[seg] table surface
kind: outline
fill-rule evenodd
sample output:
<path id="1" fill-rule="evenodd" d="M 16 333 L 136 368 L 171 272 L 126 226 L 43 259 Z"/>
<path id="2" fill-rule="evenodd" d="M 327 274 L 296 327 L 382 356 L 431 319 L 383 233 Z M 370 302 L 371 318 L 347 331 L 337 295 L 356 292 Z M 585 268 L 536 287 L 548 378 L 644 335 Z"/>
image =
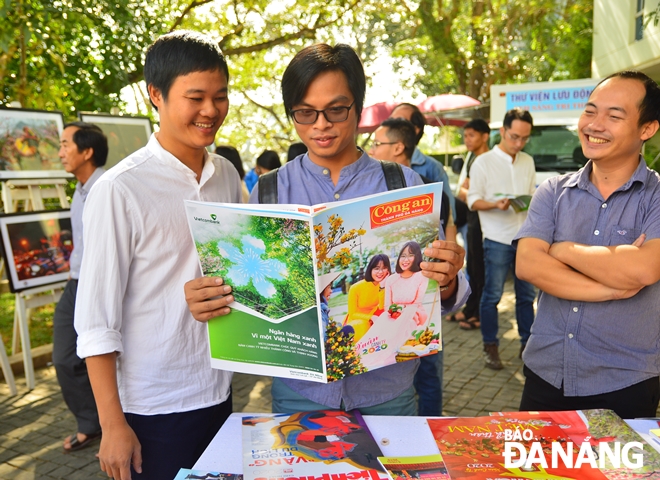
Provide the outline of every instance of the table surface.
<path id="1" fill-rule="evenodd" d="M 417 456 L 437 454 L 439 450 L 433 438 L 425 417 L 383 416 L 363 416 L 364 420 L 380 448 L 384 456 Z M 228 419 L 196 463 L 193 468 L 199 470 L 239 474 L 243 474 L 242 442 L 241 419 L 246 416 L 259 416 L 254 413 L 233 413 Z M 654 448 L 660 452 L 660 442 L 653 439 L 649 434 L 649 429 L 658 428 L 658 420 L 626 420 L 626 422 Z"/>

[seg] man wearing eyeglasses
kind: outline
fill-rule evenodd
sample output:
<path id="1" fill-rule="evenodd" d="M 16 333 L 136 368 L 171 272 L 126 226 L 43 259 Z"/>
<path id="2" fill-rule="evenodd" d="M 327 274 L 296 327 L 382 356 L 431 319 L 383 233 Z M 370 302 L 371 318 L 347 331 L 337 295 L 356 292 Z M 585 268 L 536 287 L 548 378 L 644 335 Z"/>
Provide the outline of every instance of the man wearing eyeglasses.
<path id="1" fill-rule="evenodd" d="M 306 48 L 297 53 L 285 71 L 282 80 L 282 94 L 286 113 L 290 117 L 301 140 L 308 148 L 308 152 L 285 164 L 276 172 L 277 202 L 311 205 L 354 198 L 387 191 L 388 187 L 381 164 L 356 146 L 356 132 L 363 106 L 366 84 L 362 63 L 353 49 L 346 45 L 317 44 Z M 272 410 L 279 413 L 329 409 L 358 409 L 365 415 L 416 415 L 416 405 L 412 380 L 419 364 L 418 359 L 399 363 L 327 384 L 299 380 L 274 378 L 272 386 Z M 422 274 L 437 281 L 441 286 L 442 311 L 450 311 L 465 303 L 469 289 L 461 271 L 464 258 L 464 249 L 453 242 L 445 241 L 441 231 L 441 238 L 423 253 L 439 262 L 421 262 Z M 186 283 L 185 291 L 190 310 L 197 320 L 205 321 L 229 311 L 224 300 L 205 300 L 225 293 L 214 277 L 202 278 Z M 402 167 L 407 186 L 422 185 L 422 179 L 411 169 Z M 260 189 L 264 184 L 260 182 L 251 193 L 250 203 L 260 203 Z"/>
<path id="2" fill-rule="evenodd" d="M 518 108 L 507 111 L 500 131 L 502 141 L 492 150 L 479 156 L 472 165 L 470 186 L 467 197 L 468 208 L 478 212 L 484 239 L 485 282 L 480 305 L 480 315 L 485 364 L 489 368 L 498 370 L 503 368 L 498 351 L 498 305 L 501 299 L 508 272 L 513 270 L 516 299 L 516 318 L 521 339 L 521 356 L 529 336 L 534 317 L 533 303 L 535 296 L 534 287 L 529 283 L 521 280 L 515 276 L 515 249 L 511 246 L 511 242 L 527 216 L 526 212 L 516 213 L 510 206 L 509 196 L 532 195 L 535 189 L 535 168 L 533 158 L 522 150 L 531 135 L 533 124 L 532 115 L 527 111 Z"/>

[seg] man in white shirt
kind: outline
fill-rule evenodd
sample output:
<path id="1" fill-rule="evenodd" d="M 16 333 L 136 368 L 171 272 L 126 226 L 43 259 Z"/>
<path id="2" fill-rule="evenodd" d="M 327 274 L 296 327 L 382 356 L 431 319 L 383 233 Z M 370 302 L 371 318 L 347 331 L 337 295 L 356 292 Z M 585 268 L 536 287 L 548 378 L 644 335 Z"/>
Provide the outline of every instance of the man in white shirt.
<path id="1" fill-rule="evenodd" d="M 147 49 L 144 73 L 151 102 L 159 110 L 160 128 L 146 146 L 123 160 L 95 184 L 84 211 L 84 254 L 75 316 L 78 335 L 78 354 L 86 359 L 103 433 L 99 455 L 101 469 L 117 480 L 174 478 L 180 467 L 191 468 L 231 412 L 230 373 L 210 368 L 206 326 L 192 319 L 182 292 L 185 281 L 199 275 L 199 262 L 187 223 L 183 199 L 241 203 L 241 186 L 237 171 L 227 160 L 206 151 L 228 112 L 228 69 L 217 43 L 195 32 L 178 31 L 163 36 Z M 230 303 L 234 298 L 229 294 L 223 300 Z"/>
<path id="2" fill-rule="evenodd" d="M 83 227 L 82 222 L 83 208 L 90 189 L 105 171 L 103 167 L 107 161 L 108 147 L 107 138 L 98 126 L 82 122 L 73 122 L 64 126 L 60 139 L 59 156 L 65 171 L 74 175 L 78 181 L 76 187 L 71 206 L 71 222 L 74 246 L 70 259 L 69 279 L 53 316 L 53 350 L 52 357 L 63 398 L 76 419 L 78 431 L 64 440 L 63 447 L 65 452 L 76 451 L 87 447 L 100 437 L 101 431 L 97 410 L 85 363 L 76 353 L 77 334 L 74 328 L 74 314 L 78 282 L 83 252 Z"/>
<path id="3" fill-rule="evenodd" d="M 498 351 L 498 305 L 503 293 L 504 284 L 509 270 L 513 273 L 516 298 L 516 316 L 521 343 L 521 355 L 529 336 L 534 317 L 533 303 L 535 296 L 534 286 L 515 277 L 515 250 L 511 245 L 512 240 L 526 218 L 526 212 L 516 213 L 511 207 L 509 197 L 533 194 L 535 187 L 535 170 L 533 158 L 522 151 L 532 132 L 533 119 L 528 111 L 517 108 L 507 112 L 500 130 L 501 142 L 492 150 L 479 156 L 472 165 L 467 202 L 470 209 L 478 212 L 484 239 L 485 282 L 480 305 L 480 318 L 484 349 L 485 363 L 488 368 L 499 370 L 503 368 Z"/>

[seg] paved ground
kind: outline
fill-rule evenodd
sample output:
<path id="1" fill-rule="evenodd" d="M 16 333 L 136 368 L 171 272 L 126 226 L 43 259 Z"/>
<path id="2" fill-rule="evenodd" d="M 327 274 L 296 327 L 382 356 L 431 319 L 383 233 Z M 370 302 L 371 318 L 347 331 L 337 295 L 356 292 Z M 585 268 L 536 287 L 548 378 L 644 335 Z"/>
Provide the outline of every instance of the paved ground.
<path id="1" fill-rule="evenodd" d="M 94 447 L 69 454 L 62 453 L 61 443 L 65 436 L 75 431 L 75 424 L 62 399 L 53 367 L 36 371 L 37 386 L 31 393 L 26 390 L 23 377 L 17 379 L 19 395 L 11 398 L 6 384 L 0 384 L 0 480 L 80 479 L 107 478 L 99 469 Z M 479 331 L 461 331 L 456 323 L 444 322 L 443 331 L 445 341 L 444 400 L 444 414 L 455 416 L 474 416 L 493 411 L 517 410 L 523 386 L 522 363 L 518 358 L 519 344 L 515 327 L 514 299 L 509 287 L 500 305 L 500 351 L 505 368 L 499 372 L 484 368 L 481 350 L 481 336 Z M 270 378 L 236 374 L 233 385 L 235 411 L 260 412 L 270 411 Z"/>

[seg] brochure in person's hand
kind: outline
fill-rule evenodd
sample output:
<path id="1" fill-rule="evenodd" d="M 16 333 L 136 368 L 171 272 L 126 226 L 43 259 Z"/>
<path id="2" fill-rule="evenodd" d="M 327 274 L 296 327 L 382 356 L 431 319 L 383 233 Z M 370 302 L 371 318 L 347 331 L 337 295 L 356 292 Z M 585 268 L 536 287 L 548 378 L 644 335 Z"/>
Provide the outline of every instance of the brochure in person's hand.
<path id="1" fill-rule="evenodd" d="M 532 196 L 530 195 L 522 195 L 518 196 L 510 194 L 496 193 L 495 197 L 499 199 L 506 198 L 510 200 L 510 205 L 513 210 L 517 213 L 523 212 L 528 210 L 531 202 Z"/>
<path id="2" fill-rule="evenodd" d="M 434 353 L 442 348 L 440 295 L 437 283 L 422 275 L 420 267 L 424 248 L 438 237 L 442 184 L 437 183 L 385 192 L 352 200 L 311 206 L 219 204 L 186 201 L 188 220 L 204 275 L 221 277 L 232 287 L 235 300 L 230 314 L 210 320 L 208 325 L 212 367 L 226 370 L 307 380 L 326 383 L 403 361 Z"/>

